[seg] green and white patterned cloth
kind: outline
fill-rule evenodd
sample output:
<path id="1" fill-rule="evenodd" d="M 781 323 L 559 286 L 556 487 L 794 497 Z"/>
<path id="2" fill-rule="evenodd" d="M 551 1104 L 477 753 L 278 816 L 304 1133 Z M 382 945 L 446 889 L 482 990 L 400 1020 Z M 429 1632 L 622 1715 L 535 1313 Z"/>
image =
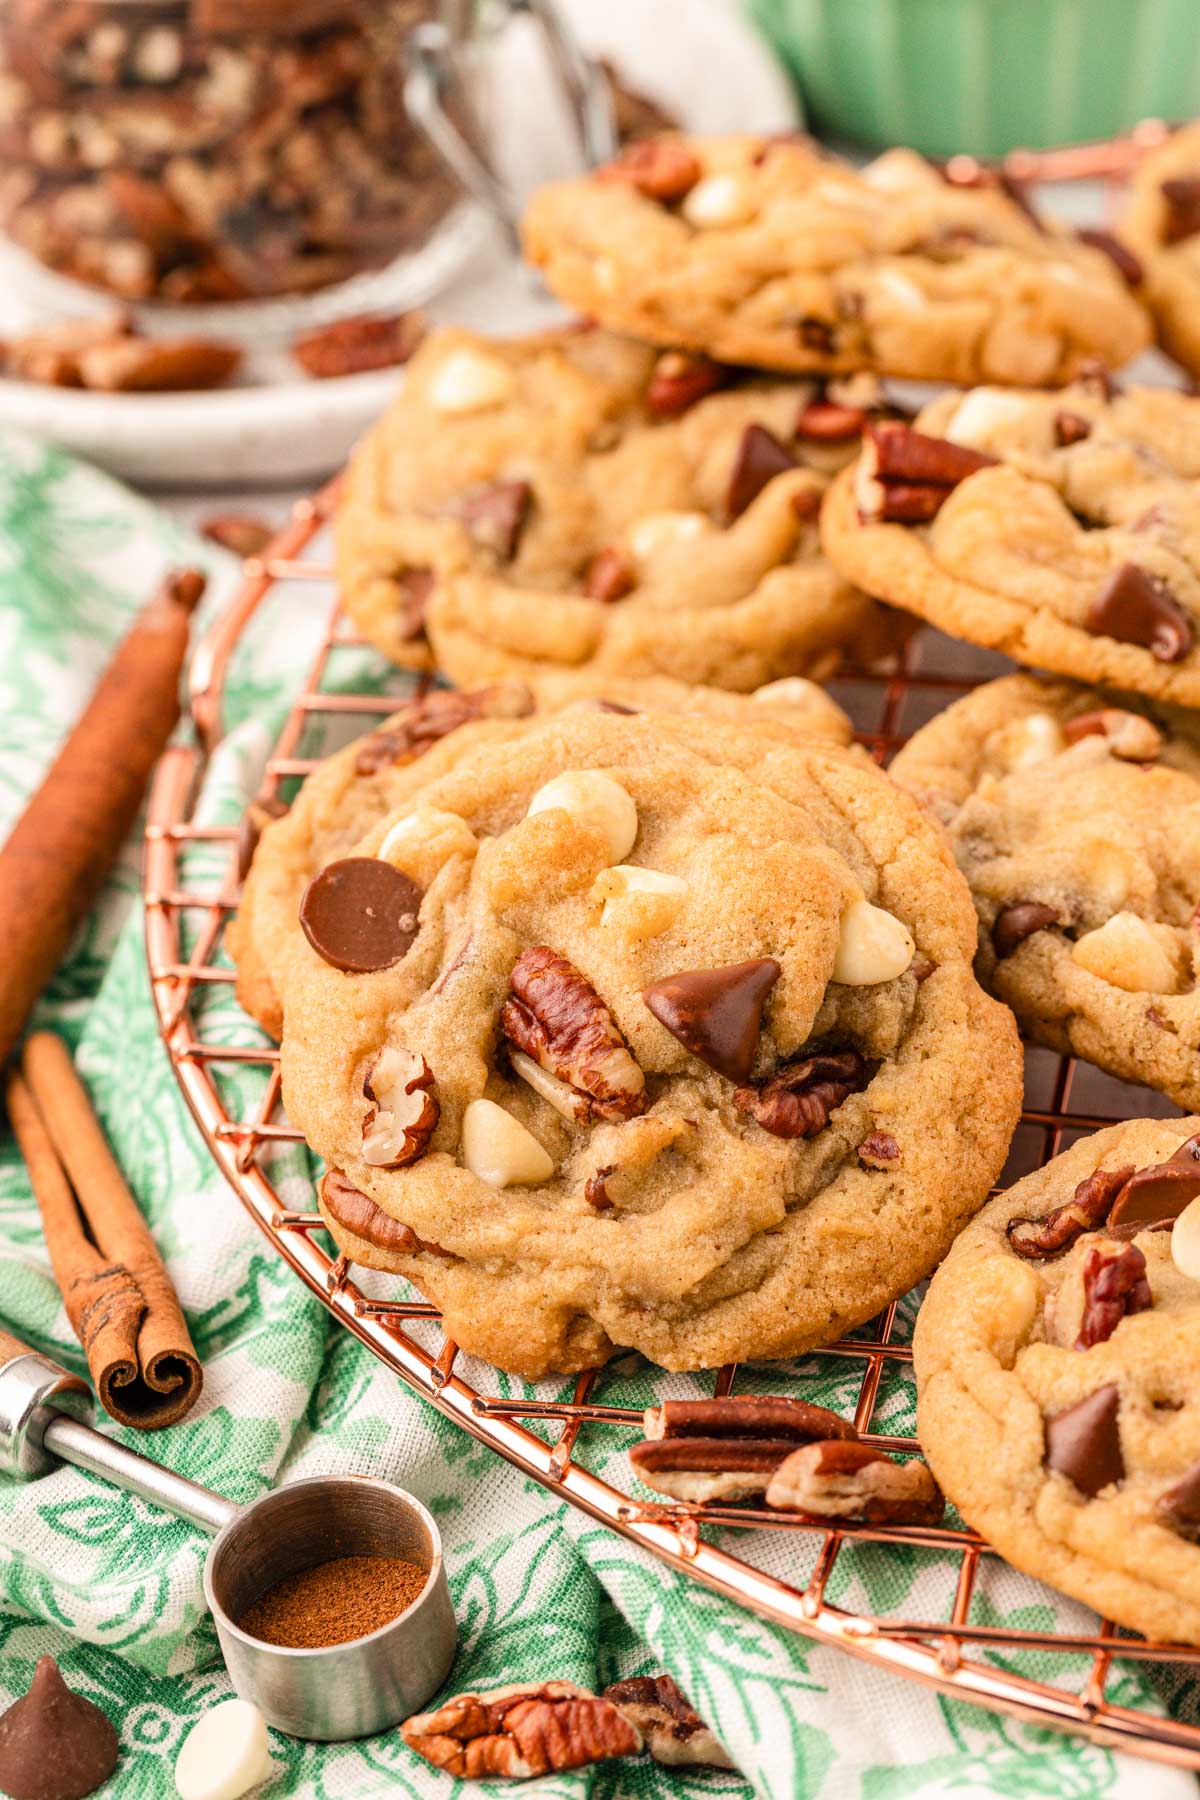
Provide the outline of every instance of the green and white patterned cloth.
<path id="1" fill-rule="evenodd" d="M 450 1691 L 556 1676 L 595 1688 L 621 1676 L 669 1668 L 726 1742 L 746 1777 L 619 1764 L 527 1784 L 530 1800 L 665 1800 L 666 1795 L 745 1800 L 902 1800 L 902 1796 L 1071 1796 L 1073 1800 L 1197 1800 L 1194 1778 L 956 1704 L 766 1625 L 671 1573 L 541 1491 L 410 1394 L 332 1321 L 270 1250 L 215 1171 L 181 1101 L 155 1029 L 144 963 L 134 845 L 39 1014 L 70 1037 L 101 1116 L 168 1261 L 206 1371 L 203 1402 L 183 1424 L 135 1445 L 238 1501 L 284 1479 L 333 1470 L 381 1473 L 414 1490 L 439 1519 L 463 1641 Z M 121 1730 L 122 1758 L 106 1793 L 128 1800 L 173 1795 L 173 1761 L 189 1724 L 229 1691 L 199 1583 L 206 1541 L 194 1530 L 95 1478 L 64 1468 L 24 1487 L 0 1481 L 0 1700 L 24 1691 L 39 1653 L 54 1652 L 71 1684 L 101 1703 Z M 8 828 L 90 689 L 112 646 L 164 563 L 184 558 L 208 565 L 217 604 L 235 575 L 230 561 L 97 472 L 20 441 L 0 438 L 0 831 Z M 202 802 L 209 818 L 236 820 L 306 656 L 308 620 L 293 588 L 261 624 L 231 672 L 224 748 L 213 762 Z M 390 1793 L 446 1800 L 465 1789 L 414 1758 L 395 1734 L 347 1746 L 313 1746 L 271 1734 L 278 1773 L 262 1799 L 365 1800 Z M 74 1369 L 84 1368 L 51 1279 L 25 1172 L 8 1140 L 0 1146 L 0 1320 Z M 830 1600 L 946 1617 L 954 1576 L 949 1560 L 913 1550 L 864 1546 L 839 1557 Z M 1057 1619 L 1087 1629 L 1088 1616 L 988 1558 L 977 1615 L 982 1621 L 1043 1630 Z M 1197 1713 L 1200 1683 L 1179 1679 L 1169 1692 L 1127 1664 L 1110 1692 L 1130 1704 Z M 812 1559 L 809 1534 L 752 1534 L 763 1568 L 801 1580 Z M 632 1361 L 617 1370 L 622 1399 L 689 1390 Z M 294 1152 L 273 1170 L 291 1202 L 312 1205 L 307 1169 Z M 1040 1657 L 1026 1671 L 1050 1682 L 1079 1677 L 1079 1663 Z M 901 1384 L 883 1397 L 883 1415 L 911 1428 L 911 1393 Z M 245 1043 L 257 1041 L 223 989 L 212 1000 Z M 835 1404 L 846 1396 L 841 1381 L 814 1373 L 814 1397 Z M 607 1433 L 598 1458 L 622 1458 L 621 1434 Z M 380 674 L 361 665 L 349 673 L 362 685 Z"/>

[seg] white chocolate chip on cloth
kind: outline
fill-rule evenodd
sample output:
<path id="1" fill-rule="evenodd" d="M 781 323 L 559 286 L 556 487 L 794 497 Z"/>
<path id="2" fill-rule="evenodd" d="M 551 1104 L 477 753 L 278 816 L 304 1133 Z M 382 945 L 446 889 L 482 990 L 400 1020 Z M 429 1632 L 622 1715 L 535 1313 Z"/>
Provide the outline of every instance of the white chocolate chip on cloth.
<path id="1" fill-rule="evenodd" d="M 822 509 L 821 531 L 827 553 L 848 578 L 963 640 L 996 649 L 1035 667 L 1192 706 L 1200 706 L 1200 398 L 1150 386 L 1121 389 L 1099 370 L 1058 392 L 987 389 L 942 394 L 922 411 L 912 428 L 890 421 L 869 427 L 860 461 L 837 478 Z"/>
<path id="2" fill-rule="evenodd" d="M 291 807 L 251 805 L 246 814 L 239 851 L 243 884 L 240 902 L 224 942 L 238 969 L 237 995 L 242 1006 L 276 1038 L 282 1029 L 282 992 L 292 949 L 300 941 L 299 902 L 310 881 L 325 865 L 345 855 L 377 821 L 412 800 L 422 786 L 440 775 L 483 740 L 497 747 L 520 732 L 522 719 L 574 705 L 589 705 L 617 712 L 663 711 L 696 713 L 759 729 L 816 735 L 840 744 L 850 743 L 851 721 L 823 689 L 803 677 L 784 678 L 746 696 L 657 678 L 598 681 L 585 673 L 541 677 L 534 692 L 523 683 L 505 682 L 467 692 L 436 690 L 410 701 L 373 731 L 330 757 L 309 777 Z M 457 820 L 438 820 L 420 807 L 392 837 L 387 854 L 400 864 L 410 851 L 409 873 L 423 884 L 453 852 L 473 848 L 466 826 Z"/>
<path id="3" fill-rule="evenodd" d="M 1027 1035 L 1054 1049 L 1090 1060 L 1120 1079 L 1157 1088 L 1186 1108 L 1200 1109 L 1200 995 L 1196 983 L 1200 944 L 1200 714 L 1073 684 L 1016 674 L 982 686 L 938 715 L 912 738 L 893 762 L 890 774 L 941 822 L 975 900 L 981 930 L 977 972 L 990 991 L 1011 1006 Z"/>
<path id="4" fill-rule="evenodd" d="M 459 687 L 570 671 L 608 677 L 665 676 L 744 691 L 780 677 L 829 674 L 847 655 L 862 667 L 895 651 L 911 626 L 838 578 L 820 550 L 816 518 L 829 473 L 854 457 L 864 422 L 884 410 L 880 389 L 870 376 L 843 383 L 771 379 L 577 327 L 521 339 L 493 340 L 452 328 L 431 334 L 409 365 L 404 386 L 353 458 L 336 524 L 336 566 L 347 610 L 363 634 L 403 666 L 436 666 Z"/>
<path id="5" fill-rule="evenodd" d="M 1143 266 L 1142 294 L 1154 317 L 1161 346 L 1193 374 L 1200 374 L 1200 125 L 1192 124 L 1174 133 L 1163 146 L 1137 165 L 1130 186 L 1130 203 L 1121 221 L 1121 231 Z"/>
<path id="6" fill-rule="evenodd" d="M 914 1346 L 920 1443 L 937 1481 L 965 1519 L 1014 1566 L 1051 1584 L 1119 1623 L 1155 1638 L 1200 1644 L 1200 1284 L 1172 1256 L 1174 1232 L 1200 1187 L 1200 1118 L 1121 1123 L 1082 1140 L 990 1203 L 965 1229 L 935 1276 L 917 1319 Z"/>
<path id="7" fill-rule="evenodd" d="M 609 329 L 762 368 L 837 373 L 864 369 L 913 379 L 1055 385 L 1067 380 L 1092 356 L 1115 368 L 1148 346 L 1149 319 L 1108 257 L 1059 222 L 1036 218 L 998 186 L 955 186 L 910 150 L 892 150 L 858 171 L 803 139 L 740 135 L 720 138 L 662 138 L 634 147 L 594 174 L 552 184 L 533 196 L 522 224 L 525 252 L 558 297 Z"/>
<path id="8" fill-rule="evenodd" d="M 337 868 L 348 872 L 336 903 L 313 917 L 288 981 L 281 1063 L 287 1112 L 328 1166 L 321 1210 L 350 1259 L 408 1277 L 443 1309 L 447 1334 L 466 1349 L 525 1376 L 586 1368 L 625 1345 L 675 1369 L 802 1352 L 860 1323 L 930 1270 L 1001 1168 L 1020 1105 L 1020 1052 L 1011 1015 L 979 990 L 971 970 L 976 927 L 968 893 L 933 825 L 863 756 L 818 740 L 672 715 L 620 716 L 592 709 L 567 712 L 526 729 L 497 755 L 485 744 L 421 790 L 419 806 L 463 819 L 477 848 L 444 864 L 423 891 L 376 903 L 396 872 L 380 855 L 405 813 L 381 821 Z M 413 1154 L 411 1122 L 430 1095 L 438 1120 Z M 371 1160 L 381 1140 L 396 1149 L 390 1167 Z M 645 888 L 629 872 L 661 878 Z"/>

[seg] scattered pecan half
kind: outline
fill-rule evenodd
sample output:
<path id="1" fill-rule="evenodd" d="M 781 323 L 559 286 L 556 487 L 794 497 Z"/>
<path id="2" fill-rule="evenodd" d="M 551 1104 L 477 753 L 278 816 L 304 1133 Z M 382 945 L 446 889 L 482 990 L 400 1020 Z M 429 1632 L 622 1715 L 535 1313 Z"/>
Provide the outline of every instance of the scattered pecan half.
<path id="1" fill-rule="evenodd" d="M 799 1399 L 780 1396 L 732 1395 L 708 1399 L 668 1400 L 644 1411 L 645 1438 L 653 1441 L 693 1436 L 712 1438 L 725 1436 L 800 1440 L 806 1442 L 817 1439 L 852 1438 L 857 1435 L 853 1424 L 828 1409 Z"/>
<path id="2" fill-rule="evenodd" d="M 292 345 L 292 355 L 312 378 L 325 379 L 401 365 L 411 358 L 427 331 L 427 321 L 421 313 L 411 312 L 388 315 L 361 315 L 337 320 L 298 337 Z"/>
<path id="3" fill-rule="evenodd" d="M 700 178 L 702 171 L 699 160 L 682 140 L 670 137 L 656 137 L 632 144 L 611 162 L 595 171 L 597 178 L 603 181 L 625 182 L 646 197 L 668 205 L 683 199 Z"/>
<path id="4" fill-rule="evenodd" d="M 868 1064 L 858 1051 L 819 1052 L 785 1066 L 761 1086 L 740 1086 L 733 1093 L 734 1105 L 774 1135 L 786 1138 L 813 1137 L 827 1125 L 831 1114 L 852 1093 L 866 1088 L 869 1079 Z"/>
<path id="5" fill-rule="evenodd" d="M 440 740 L 462 726 L 483 718 L 518 718 L 533 712 L 533 696 L 522 683 L 506 683 L 469 692 L 434 690 L 413 701 L 361 741 L 356 755 L 355 772 L 362 777 L 416 760 Z"/>
<path id="6" fill-rule="evenodd" d="M 432 1091 L 435 1078 L 424 1056 L 406 1049 L 387 1046 L 375 1057 L 363 1081 L 363 1092 L 370 1104 L 362 1125 L 362 1160 L 370 1166 L 397 1170 L 417 1160 L 426 1150 L 440 1116 L 440 1104 Z"/>
<path id="7" fill-rule="evenodd" d="M 766 1497 L 768 1506 L 829 1518 L 857 1519 L 872 1524 L 906 1524 L 937 1525 L 944 1515 L 945 1501 L 926 1463 L 916 1459 L 902 1464 L 862 1442 L 835 1441 L 810 1444 L 792 1452 L 771 1478 Z"/>
<path id="8" fill-rule="evenodd" d="M 270 541 L 274 534 L 274 527 L 266 520 L 251 514 L 231 512 L 209 516 L 200 524 L 200 531 L 205 537 L 243 559 L 258 555 Z"/>
<path id="9" fill-rule="evenodd" d="M 733 371 L 703 354 L 669 350 L 659 356 L 654 366 L 646 392 L 646 406 L 651 413 L 660 418 L 678 418 L 700 400 L 726 383 L 732 377 Z"/>
<path id="10" fill-rule="evenodd" d="M 773 1473 L 795 1448 L 795 1438 L 747 1438 L 729 1437 L 681 1437 L 649 1440 L 632 1445 L 628 1455 L 635 1474 L 650 1488 L 683 1502 L 697 1504 L 738 1501 L 764 1494 Z"/>
<path id="11" fill-rule="evenodd" d="M 446 1261 L 459 1260 L 437 1244 L 422 1240 L 403 1222 L 395 1219 L 349 1181 L 340 1171 L 331 1170 L 321 1179 L 321 1199 L 325 1210 L 343 1229 L 384 1253 L 402 1255 L 427 1254 Z"/>
<path id="12" fill-rule="evenodd" d="M 1008 1240 L 1013 1251 L 1026 1260 L 1043 1260 L 1056 1255 L 1073 1244 L 1079 1236 L 1104 1224 L 1117 1194 L 1135 1171 L 1129 1165 L 1113 1170 L 1098 1169 L 1078 1184 L 1070 1201 L 1055 1208 L 1043 1218 L 1012 1219 L 1007 1226 Z"/>
<path id="13" fill-rule="evenodd" d="M 632 1677 L 612 1684 L 603 1691 L 601 1698 L 610 1701 L 642 1736 L 653 1760 L 668 1766 L 689 1766 L 731 1769 L 735 1767 L 724 1748 L 669 1675 Z"/>
<path id="14" fill-rule="evenodd" d="M 630 1052 L 619 1029 L 594 987 L 569 960 L 544 945 L 524 950 L 509 975 L 511 992 L 499 1018 L 504 1034 L 544 1070 L 586 1096 L 590 1114 L 607 1119 L 630 1119 L 646 1109 L 645 1076 Z"/>
<path id="15" fill-rule="evenodd" d="M 460 1779 L 522 1779 L 584 1767 L 610 1758 L 636 1755 L 642 1748 L 641 1734 L 611 1701 L 591 1694 L 568 1682 L 551 1682 L 456 1696 L 432 1713 L 410 1717 L 399 1729 L 406 1744 L 436 1767 Z"/>
<path id="16" fill-rule="evenodd" d="M 1153 1303 L 1145 1257 L 1135 1244 L 1112 1246 L 1097 1244 L 1087 1248 L 1082 1268 L 1083 1310 L 1080 1331 L 1073 1348 L 1084 1350 L 1109 1339 L 1125 1315 L 1151 1309 Z"/>
<path id="17" fill-rule="evenodd" d="M 856 479 L 856 500 L 862 521 L 921 523 L 933 519 L 953 490 L 965 479 L 997 461 L 993 456 L 917 431 L 898 419 L 868 423 Z"/>

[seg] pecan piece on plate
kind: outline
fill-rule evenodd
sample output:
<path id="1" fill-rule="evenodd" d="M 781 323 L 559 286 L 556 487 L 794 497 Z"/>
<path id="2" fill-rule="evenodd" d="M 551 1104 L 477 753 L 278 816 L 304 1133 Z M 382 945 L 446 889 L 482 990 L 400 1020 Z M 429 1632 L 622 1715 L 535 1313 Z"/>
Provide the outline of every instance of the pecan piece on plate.
<path id="1" fill-rule="evenodd" d="M 628 1454 L 632 1468 L 645 1485 L 682 1502 L 697 1504 L 739 1501 L 764 1493 L 774 1472 L 795 1448 L 795 1438 L 739 1438 L 731 1437 L 682 1437 L 649 1440 L 632 1445 Z"/>
<path id="2" fill-rule="evenodd" d="M 646 197 L 668 205 L 681 200 L 700 179 L 702 172 L 700 162 L 683 141 L 669 137 L 657 137 L 636 142 L 629 146 L 614 160 L 596 171 L 596 179 L 626 183 Z"/>
<path id="3" fill-rule="evenodd" d="M 458 1696 L 431 1713 L 410 1717 L 399 1728 L 406 1745 L 438 1768 L 460 1779 L 522 1779 L 584 1767 L 607 1759 L 639 1754 L 643 1746 L 640 1732 L 612 1702 L 569 1683 L 557 1682 L 506 1687 L 488 1692 Z"/>
<path id="4" fill-rule="evenodd" d="M 413 701 L 384 726 L 366 736 L 359 745 L 354 767 L 357 775 L 371 775 L 384 769 L 416 760 L 441 739 L 462 726 L 484 718 L 519 718 L 533 712 L 533 696 L 523 684 L 510 681 L 474 691 L 435 690 Z"/>
<path id="5" fill-rule="evenodd" d="M 927 1465 L 917 1458 L 903 1464 L 862 1442 L 840 1440 L 810 1444 L 794 1451 L 773 1475 L 766 1494 L 768 1506 L 829 1518 L 857 1520 L 872 1524 L 902 1524 L 937 1525 L 944 1515 L 945 1501 Z"/>
<path id="6" fill-rule="evenodd" d="M 736 1767 L 712 1731 L 683 1694 L 670 1675 L 632 1677 L 612 1684 L 603 1691 L 602 1698 L 610 1701 L 641 1734 L 653 1760 L 668 1766 L 691 1766 L 730 1769 Z"/>
<path id="7" fill-rule="evenodd" d="M 1008 1240 L 1015 1253 L 1028 1260 L 1042 1260 L 1055 1255 L 1072 1245 L 1079 1236 L 1104 1224 L 1108 1217 L 1115 1198 L 1135 1171 L 1127 1165 L 1115 1170 L 1098 1169 L 1078 1184 L 1071 1199 L 1053 1210 L 1042 1219 L 1026 1218 L 1011 1220 L 1007 1227 Z"/>
<path id="8" fill-rule="evenodd" d="M 997 461 L 994 457 L 948 440 L 922 433 L 895 419 L 868 423 L 855 481 L 855 492 L 860 519 L 864 522 L 924 523 L 933 519 L 953 490 L 965 479 Z"/>
<path id="9" fill-rule="evenodd" d="M 363 1080 L 363 1093 L 370 1104 L 362 1125 L 362 1160 L 372 1167 L 399 1169 L 419 1159 L 424 1154 L 440 1116 L 440 1104 L 432 1091 L 435 1079 L 425 1058 L 412 1050 L 388 1046 L 378 1053 Z"/>
<path id="10" fill-rule="evenodd" d="M 292 345 L 292 355 L 310 376 L 317 379 L 327 379 L 400 365 L 407 362 L 418 347 L 427 330 L 427 322 L 421 313 L 410 312 L 390 315 L 362 315 L 341 319 L 301 335 Z"/>
<path id="11" fill-rule="evenodd" d="M 1074 1348 L 1083 1351 L 1108 1340 L 1126 1315 L 1149 1310 L 1153 1304 L 1145 1256 L 1136 1245 L 1100 1243 L 1087 1247 L 1082 1267 L 1082 1317 Z"/>
<path id="12" fill-rule="evenodd" d="M 522 951 L 510 975 L 510 995 L 501 1012 L 501 1030 L 527 1059 L 569 1091 L 564 1096 L 538 1082 L 523 1064 L 517 1065 L 519 1073 L 568 1118 L 630 1119 L 646 1109 L 645 1076 L 630 1052 L 620 1030 L 595 988 L 570 961 L 544 945 Z"/>
<path id="13" fill-rule="evenodd" d="M 858 1051 L 820 1052 L 787 1065 L 760 1086 L 742 1086 L 734 1090 L 733 1101 L 737 1109 L 750 1115 L 764 1129 L 781 1138 L 812 1137 L 825 1128 L 833 1111 L 852 1093 L 863 1090 L 869 1082 L 868 1064 Z"/>
<path id="14" fill-rule="evenodd" d="M 789 1438 L 801 1441 L 856 1437 L 854 1425 L 829 1409 L 798 1399 L 781 1396 L 731 1395 L 691 1400 L 668 1400 L 644 1411 L 644 1429 L 647 1440 L 673 1439 L 690 1436 L 719 1437 Z"/>

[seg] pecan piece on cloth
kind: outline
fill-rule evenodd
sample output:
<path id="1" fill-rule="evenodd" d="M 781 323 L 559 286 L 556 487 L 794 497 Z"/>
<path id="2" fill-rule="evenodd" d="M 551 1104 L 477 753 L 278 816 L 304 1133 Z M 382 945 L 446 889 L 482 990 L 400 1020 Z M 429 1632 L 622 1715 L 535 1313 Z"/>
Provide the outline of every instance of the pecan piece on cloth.
<path id="1" fill-rule="evenodd" d="M 1070 1247 L 1085 1231 L 1094 1230 L 1106 1222 L 1115 1198 L 1135 1171 L 1129 1165 L 1113 1170 L 1098 1169 L 1078 1184 L 1071 1199 L 1053 1210 L 1042 1219 L 1012 1219 L 1007 1226 L 1008 1241 L 1014 1252 L 1026 1260 L 1044 1260 Z"/>
<path id="2" fill-rule="evenodd" d="M 439 1245 L 422 1240 L 406 1225 L 395 1219 L 348 1180 L 340 1171 L 329 1170 L 322 1180 L 320 1192 L 325 1211 L 346 1231 L 385 1253 L 409 1255 L 425 1253 L 450 1262 L 458 1259 Z"/>
<path id="3" fill-rule="evenodd" d="M 1108 579 L 1090 604 L 1083 623 L 1087 631 L 1146 648 L 1157 661 L 1171 663 L 1187 655 L 1195 643 L 1194 622 L 1162 580 L 1134 563 L 1125 563 Z"/>
<path id="4" fill-rule="evenodd" d="M 670 1675 L 632 1677 L 612 1684 L 600 1696 L 612 1703 L 642 1736 L 653 1760 L 668 1766 L 690 1766 L 729 1769 L 736 1767 L 712 1731 L 683 1694 Z"/>
<path id="5" fill-rule="evenodd" d="M 1171 1224 L 1200 1192 L 1200 1138 L 1200 1133 L 1186 1140 L 1164 1163 L 1129 1172 L 1127 1179 L 1114 1199 L 1108 1218 L 1110 1232 L 1133 1235 L 1140 1229 L 1151 1229 Z"/>
<path id="6" fill-rule="evenodd" d="M 829 1409 L 798 1399 L 782 1396 L 730 1395 L 710 1399 L 668 1400 L 644 1411 L 644 1429 L 647 1440 L 671 1439 L 690 1436 L 721 1437 L 789 1438 L 806 1441 L 856 1437 L 854 1425 Z"/>
<path id="7" fill-rule="evenodd" d="M 362 1125 L 362 1160 L 370 1166 L 393 1170 L 418 1160 L 425 1153 L 440 1116 L 440 1104 L 432 1091 L 435 1079 L 425 1057 L 410 1050 L 388 1046 L 375 1057 L 363 1081 L 363 1092 L 370 1105 Z"/>
<path id="8" fill-rule="evenodd" d="M 785 1138 L 812 1137 L 825 1128 L 833 1111 L 852 1093 L 863 1090 L 869 1082 L 868 1064 L 858 1051 L 820 1052 L 787 1065 L 760 1086 L 741 1086 L 734 1090 L 734 1105 L 771 1134 Z"/>
<path id="9" fill-rule="evenodd" d="M 858 1520 L 872 1524 L 938 1525 L 944 1515 L 945 1501 L 927 1465 L 917 1458 L 901 1465 L 882 1452 L 860 1442 L 840 1440 L 810 1444 L 792 1453 L 773 1475 L 766 1496 L 768 1506 L 829 1518 Z"/>
<path id="10" fill-rule="evenodd" d="M 435 690 L 411 702 L 385 725 L 362 739 L 355 759 L 355 773 L 365 776 L 418 759 L 438 741 L 464 725 L 485 718 L 522 718 L 533 711 L 533 696 L 522 683 L 509 682 L 473 691 Z"/>
<path id="11" fill-rule="evenodd" d="M 337 320 L 298 337 L 292 345 L 292 355 L 309 375 L 317 379 L 327 379 L 400 365 L 408 361 L 420 344 L 427 330 L 427 321 L 421 313 L 410 312 L 388 315 L 361 315 Z"/>
<path id="12" fill-rule="evenodd" d="M 523 1779 L 579 1768 L 612 1758 L 636 1755 L 643 1748 L 641 1734 L 613 1703 L 566 1682 L 551 1682 L 456 1696 L 432 1713 L 416 1715 L 403 1722 L 399 1729 L 406 1744 L 436 1767 L 460 1779 Z"/>
<path id="13" fill-rule="evenodd" d="M 932 519 L 955 488 L 968 477 L 996 462 L 996 458 L 959 444 L 914 430 L 902 421 L 886 420 L 867 424 L 854 492 L 862 522 L 924 523 Z"/>
<path id="14" fill-rule="evenodd" d="M 660 355 L 655 364 L 646 393 L 646 406 L 651 413 L 660 418 L 676 418 L 689 410 L 691 406 L 732 379 L 733 371 L 703 354 L 671 350 Z"/>
<path id="15" fill-rule="evenodd" d="M 645 1076 L 628 1048 L 617 1024 L 594 987 L 569 960 L 544 945 L 522 951 L 510 975 L 510 993 L 499 1018 L 503 1033 L 540 1068 L 586 1097 L 590 1113 L 609 1120 L 630 1119 L 646 1109 Z"/>
<path id="16" fill-rule="evenodd" d="M 1145 1256 L 1135 1245 L 1100 1243 L 1087 1247 L 1082 1267 L 1082 1316 L 1074 1348 L 1083 1351 L 1108 1340 L 1125 1315 L 1149 1310 L 1153 1304 Z"/>
<path id="17" fill-rule="evenodd" d="M 683 141 L 669 137 L 658 137 L 636 142 L 628 147 L 614 160 L 596 171 L 597 179 L 624 182 L 646 197 L 668 205 L 681 200 L 700 179 L 702 172 L 700 162 Z"/>
<path id="18" fill-rule="evenodd" d="M 747 1438 L 728 1437 L 682 1437 L 647 1440 L 631 1446 L 628 1457 L 634 1472 L 646 1486 L 685 1503 L 698 1504 L 738 1501 L 764 1494 L 773 1473 L 795 1448 L 795 1438 Z"/>

